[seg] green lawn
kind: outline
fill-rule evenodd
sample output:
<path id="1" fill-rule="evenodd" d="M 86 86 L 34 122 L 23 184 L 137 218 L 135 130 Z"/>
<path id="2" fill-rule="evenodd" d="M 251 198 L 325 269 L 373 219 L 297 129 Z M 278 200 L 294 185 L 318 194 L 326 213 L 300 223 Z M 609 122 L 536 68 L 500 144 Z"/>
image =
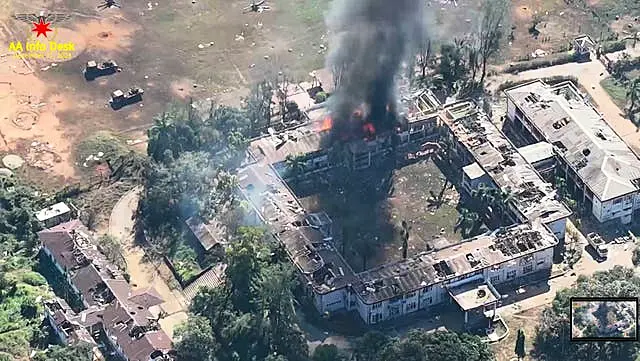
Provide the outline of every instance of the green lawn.
<path id="1" fill-rule="evenodd" d="M 624 111 L 627 102 L 626 99 L 626 87 L 621 83 L 617 80 L 612 77 L 608 77 L 600 81 L 601 85 L 620 109 Z"/>

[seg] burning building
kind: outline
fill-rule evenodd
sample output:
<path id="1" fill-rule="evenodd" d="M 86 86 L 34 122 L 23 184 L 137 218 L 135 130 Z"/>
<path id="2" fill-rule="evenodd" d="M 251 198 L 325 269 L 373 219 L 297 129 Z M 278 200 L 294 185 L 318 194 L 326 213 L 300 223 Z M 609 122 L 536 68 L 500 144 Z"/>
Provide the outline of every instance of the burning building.
<path id="1" fill-rule="evenodd" d="M 397 77 L 403 62 L 418 39 L 424 34 L 422 9 L 424 4 L 418 0 L 398 0 L 393 2 L 381 0 L 341 0 L 333 2 L 327 18 L 327 26 L 331 35 L 330 42 L 330 52 L 327 58 L 327 68 L 332 70 L 337 87 L 328 101 L 332 125 L 332 141 L 338 141 L 371 138 L 396 128 L 398 124 L 396 86 Z"/>
<path id="2" fill-rule="evenodd" d="M 336 124 L 335 118 L 327 117 L 327 110 L 318 110 L 309 117 L 317 120 L 304 126 L 254 140 L 249 149 L 250 162 L 238 172 L 241 191 L 274 237 L 283 244 L 320 313 L 344 310 L 355 310 L 367 324 L 374 324 L 420 310 L 430 310 L 434 306 L 452 300 L 465 312 L 465 319 L 472 314 L 487 315 L 496 309 L 501 298 L 499 289 L 550 272 L 559 237 L 564 235 L 565 220 L 572 213 L 560 202 L 555 200 L 553 191 L 517 151 L 509 141 L 472 102 L 461 102 L 442 106 L 429 91 L 414 93 L 399 103 L 405 108 L 404 124 L 374 137 L 362 137 L 340 144 L 345 151 L 339 162 L 331 157 L 331 147 L 323 146 L 322 137 L 330 133 Z M 339 163 L 357 169 L 371 167 L 381 158 L 400 155 L 436 142 L 440 138 L 449 139 L 467 175 L 473 168 L 481 179 L 465 177 L 463 186 L 469 191 L 481 181 L 490 186 L 512 190 L 514 200 L 507 211 L 515 225 L 463 241 L 459 244 L 436 249 L 358 273 L 353 270 L 333 244 L 332 222 L 326 214 L 308 214 L 284 180 L 291 177 L 287 164 L 293 154 L 304 164 L 302 174 L 315 174 L 328 171 Z"/>

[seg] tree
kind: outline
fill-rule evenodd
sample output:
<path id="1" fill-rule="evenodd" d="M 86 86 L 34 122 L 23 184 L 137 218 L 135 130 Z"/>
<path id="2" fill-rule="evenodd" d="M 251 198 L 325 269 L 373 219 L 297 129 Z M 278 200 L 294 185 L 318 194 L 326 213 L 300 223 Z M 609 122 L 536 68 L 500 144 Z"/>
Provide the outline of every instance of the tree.
<path id="1" fill-rule="evenodd" d="M 277 247 L 268 248 L 264 245 L 273 245 L 264 235 L 263 230 L 250 227 L 240 227 L 226 256 L 228 265 L 225 271 L 224 284 L 215 288 L 203 288 L 195 296 L 190 306 L 191 318 L 200 318 L 192 328 L 188 323 L 181 331 L 178 347 L 183 347 L 187 359 L 199 360 L 194 355 L 215 350 L 215 359 L 204 360 L 227 361 L 253 360 L 258 361 L 307 361 L 309 355 L 307 345 L 295 322 L 293 290 L 296 284 L 296 278 L 288 263 L 282 263 L 280 258 L 272 256 L 277 252 Z"/>
<path id="2" fill-rule="evenodd" d="M 250 132 L 251 136 L 257 136 L 259 135 L 270 126 L 271 118 L 271 107 L 273 103 L 273 94 L 274 92 L 273 85 L 269 82 L 265 80 L 256 84 L 255 84 L 249 96 L 245 99 L 245 110 L 250 123 Z"/>
<path id="3" fill-rule="evenodd" d="M 77 344 L 68 346 L 61 346 L 57 345 L 42 353 L 36 354 L 33 358 L 34 361 L 89 361 L 93 361 L 93 346 L 87 343 L 82 342 Z"/>
<path id="4" fill-rule="evenodd" d="M 120 241 L 113 236 L 106 234 L 98 237 L 98 245 L 101 251 L 106 257 L 109 260 L 119 267 L 122 270 L 126 270 L 126 261 L 124 257 L 124 249 Z"/>
<path id="5" fill-rule="evenodd" d="M 507 28 L 506 20 L 509 16 L 510 3 L 506 0 L 487 0 L 483 6 L 482 16 L 478 33 L 479 49 L 479 54 L 481 58 L 482 70 L 480 83 L 483 83 L 486 75 L 486 67 L 489 59 L 496 54 L 499 49 L 502 38 L 504 34 L 504 29 Z"/>
<path id="6" fill-rule="evenodd" d="M 379 361 L 382 351 L 387 347 L 390 342 L 396 342 L 391 339 L 380 331 L 370 331 L 356 341 L 354 348 L 354 355 L 357 361 Z"/>
<path id="7" fill-rule="evenodd" d="M 399 360 L 406 361 L 494 361 L 495 358 L 490 348 L 479 337 L 468 334 L 445 331 L 438 331 L 429 333 L 422 330 L 411 330 L 403 340 L 394 339 L 385 345 L 377 358 L 373 358 L 366 360 L 385 361 L 395 361 Z"/>
<path id="8" fill-rule="evenodd" d="M 475 212 L 469 210 L 465 208 L 461 208 L 459 217 L 454 228 L 455 231 L 460 230 L 463 237 L 467 238 L 476 234 L 482 223 L 479 215 Z"/>
<path id="9" fill-rule="evenodd" d="M 514 351 L 519 360 L 522 360 L 525 356 L 526 355 L 525 350 L 525 335 L 523 330 L 519 328 L 516 342 L 515 349 Z"/>
<path id="10" fill-rule="evenodd" d="M 305 156 L 302 154 L 296 155 L 288 154 L 285 158 L 285 164 L 287 168 L 287 175 L 292 177 L 296 177 L 304 173 L 306 167 Z"/>
<path id="11" fill-rule="evenodd" d="M 445 86 L 448 91 L 453 90 L 456 83 L 465 79 L 468 72 L 468 69 L 464 58 L 465 41 L 461 39 L 456 39 L 453 44 L 448 43 L 441 45 L 441 57 L 438 70 L 442 77 Z"/>
<path id="12" fill-rule="evenodd" d="M 551 306 L 543 311 L 539 324 L 536 330 L 533 353 L 536 358 L 543 358 L 549 361 L 580 361 L 585 360 L 614 361 L 630 361 L 635 360 L 637 353 L 637 343 L 621 343 L 606 341 L 595 343 L 576 343 L 570 342 L 571 324 L 569 317 L 572 297 L 636 297 L 640 292 L 640 279 L 632 269 L 616 266 L 609 270 L 597 272 L 590 277 L 580 276 L 573 287 L 559 291 L 553 301 Z"/>
<path id="13" fill-rule="evenodd" d="M 336 346 L 332 344 L 323 344 L 318 346 L 317 346 L 314 352 L 312 357 L 312 361 L 344 361 L 345 359 Z"/>
<path id="14" fill-rule="evenodd" d="M 410 234 L 409 233 L 411 228 L 404 219 L 401 224 L 402 228 L 401 234 L 402 240 L 402 251 L 403 259 L 407 259 L 408 247 L 408 242 Z"/>
<path id="15" fill-rule="evenodd" d="M 289 264 L 283 263 L 277 263 L 264 268 L 258 281 L 260 307 L 262 311 L 264 326 L 268 335 L 268 342 L 273 352 L 286 356 L 288 360 L 303 360 L 308 354 L 308 348 L 305 340 L 295 323 L 294 298 L 292 291 L 297 283 L 293 270 Z"/>
<path id="16" fill-rule="evenodd" d="M 175 345 L 175 349 L 178 357 L 178 361 L 182 360 L 187 361 L 195 360 L 200 361 L 217 361 L 215 355 L 220 347 L 217 343 L 209 321 L 205 317 L 199 316 L 191 316 L 186 322 L 178 327 L 175 332 L 178 340 Z"/>
<path id="17" fill-rule="evenodd" d="M 432 51 L 432 40 L 428 38 L 421 42 L 418 48 L 418 52 L 416 62 L 420 69 L 421 75 L 421 80 L 424 80 L 426 77 L 426 71 L 431 63 Z"/>
<path id="18" fill-rule="evenodd" d="M 205 219 L 210 219 L 227 205 L 234 200 L 235 189 L 231 188 L 233 184 L 229 177 L 216 168 L 207 154 L 203 152 L 186 152 L 180 154 L 178 158 L 169 165 L 156 164 L 149 172 L 141 204 L 141 210 L 148 228 L 151 234 L 157 234 L 158 227 L 167 223 L 171 224 L 195 216 Z"/>
<path id="19" fill-rule="evenodd" d="M 636 109 L 636 105 L 640 102 L 640 77 L 637 77 L 630 83 L 626 92 L 626 98 L 628 103 L 630 103 L 628 110 L 628 113 L 631 119 L 633 120 Z"/>

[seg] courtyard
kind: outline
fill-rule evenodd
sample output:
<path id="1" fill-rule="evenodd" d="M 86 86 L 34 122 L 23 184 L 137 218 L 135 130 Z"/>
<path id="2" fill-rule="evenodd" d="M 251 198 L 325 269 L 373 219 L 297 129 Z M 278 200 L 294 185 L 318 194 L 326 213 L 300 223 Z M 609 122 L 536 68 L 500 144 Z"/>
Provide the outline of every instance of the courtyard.
<path id="1" fill-rule="evenodd" d="M 356 176 L 350 175 L 341 179 L 335 174 L 331 176 L 339 178 L 329 182 L 330 185 L 316 187 L 313 191 L 307 190 L 300 199 L 304 207 L 311 212 L 322 210 L 328 213 L 336 225 L 336 245 L 356 272 L 401 259 L 403 255 L 403 221 L 408 228 L 407 257 L 430 250 L 445 247 L 459 242 L 463 238 L 456 227 L 460 214 L 458 210 L 460 196 L 455 187 L 445 176 L 432 159 L 427 159 L 396 169 L 389 167 L 368 170 Z M 299 194 L 299 188 L 293 190 Z"/>

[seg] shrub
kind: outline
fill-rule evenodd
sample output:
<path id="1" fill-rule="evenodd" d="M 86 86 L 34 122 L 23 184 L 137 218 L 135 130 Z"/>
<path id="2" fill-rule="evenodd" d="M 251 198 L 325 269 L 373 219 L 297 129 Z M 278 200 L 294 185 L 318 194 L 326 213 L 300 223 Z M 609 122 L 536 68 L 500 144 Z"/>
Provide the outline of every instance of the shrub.
<path id="1" fill-rule="evenodd" d="M 26 272 L 20 276 L 20 281 L 29 285 L 34 286 L 41 286 L 46 284 L 46 280 L 45 279 L 41 274 L 34 272 Z"/>
<path id="2" fill-rule="evenodd" d="M 533 60 L 534 61 L 523 62 L 511 64 L 511 66 L 505 71 L 508 73 L 514 73 L 557 65 L 566 64 L 575 61 L 575 55 L 571 52 L 566 52 L 568 53 L 561 54 L 557 56 Z"/>
<path id="3" fill-rule="evenodd" d="M 327 100 L 327 95 L 326 93 L 321 91 L 322 92 L 318 92 L 315 97 L 315 102 L 318 103 L 322 103 Z"/>
<path id="4" fill-rule="evenodd" d="M 626 43 L 623 39 L 618 41 L 609 41 L 602 43 L 601 53 L 605 54 L 607 53 L 611 53 L 624 50 L 626 49 Z"/>

